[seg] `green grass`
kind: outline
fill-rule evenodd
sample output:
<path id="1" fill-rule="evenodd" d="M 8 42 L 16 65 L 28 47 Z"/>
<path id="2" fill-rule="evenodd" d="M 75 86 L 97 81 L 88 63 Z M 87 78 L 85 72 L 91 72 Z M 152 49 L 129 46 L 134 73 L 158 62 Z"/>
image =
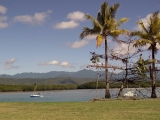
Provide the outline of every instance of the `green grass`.
<path id="1" fill-rule="evenodd" d="M 0 120 L 152 120 L 159 120 L 160 118 L 160 99 L 129 100 L 114 100 L 110 100 L 91 102 L 0 102 Z"/>

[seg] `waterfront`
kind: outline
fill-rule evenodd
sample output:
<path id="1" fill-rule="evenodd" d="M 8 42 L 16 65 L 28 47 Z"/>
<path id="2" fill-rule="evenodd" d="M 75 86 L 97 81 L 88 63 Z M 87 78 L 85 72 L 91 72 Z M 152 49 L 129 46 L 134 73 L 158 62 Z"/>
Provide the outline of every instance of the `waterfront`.
<path id="1" fill-rule="evenodd" d="M 30 98 L 30 94 L 31 96 L 32 92 L 1 92 L 0 95 L 0 102 L 73 102 L 77 101 L 78 102 L 89 101 L 94 98 L 104 98 L 105 94 L 105 89 L 99 89 L 97 90 L 93 89 L 89 89 L 85 90 L 84 89 L 80 90 L 62 90 L 44 91 L 37 91 L 37 93 L 41 93 L 44 97 L 40 98 Z M 136 91 L 136 92 L 140 97 L 150 97 L 151 91 L 149 88 L 147 89 L 137 89 L 141 91 L 140 92 Z M 112 98 L 113 98 L 117 97 L 118 89 L 111 89 L 110 91 Z M 129 89 L 124 89 L 123 93 L 124 93 L 131 90 L 134 91 L 136 90 L 133 88 L 127 88 Z M 160 97 L 159 87 L 156 91 L 157 93 L 157 97 Z M 142 95 L 141 93 L 143 93 L 143 96 Z"/>

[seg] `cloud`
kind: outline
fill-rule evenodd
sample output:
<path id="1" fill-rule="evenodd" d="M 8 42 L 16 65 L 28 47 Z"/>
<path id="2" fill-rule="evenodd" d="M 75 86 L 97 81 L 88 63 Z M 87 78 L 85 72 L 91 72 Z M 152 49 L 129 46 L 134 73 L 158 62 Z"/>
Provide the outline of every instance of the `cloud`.
<path id="1" fill-rule="evenodd" d="M 5 69 L 17 69 L 21 67 L 19 66 L 17 66 L 7 65 L 6 64 Z"/>
<path id="2" fill-rule="evenodd" d="M 57 23 L 57 24 L 53 26 L 53 28 L 60 29 L 65 29 L 74 28 L 80 25 L 78 24 L 80 23 L 78 23 L 74 21 L 68 21 L 70 22 L 65 22 Z"/>
<path id="3" fill-rule="evenodd" d="M 50 62 L 42 62 L 37 64 L 40 65 L 44 65 L 42 66 L 51 65 L 58 65 L 62 67 L 69 68 L 74 68 L 74 67 L 71 63 L 67 62 L 60 62 L 56 60 L 54 60 Z"/>
<path id="4" fill-rule="evenodd" d="M 0 13 L 5 14 L 6 14 L 7 10 L 7 8 L 1 5 L 0 6 Z"/>
<path id="5" fill-rule="evenodd" d="M 82 41 L 77 41 L 71 44 L 69 42 L 66 44 L 72 48 L 77 49 L 75 48 L 80 48 L 88 44 L 89 44 L 89 40 L 80 40 Z"/>
<path id="6" fill-rule="evenodd" d="M 49 62 L 46 64 L 53 65 L 60 63 L 59 62 L 55 60 L 50 62 Z"/>
<path id="7" fill-rule="evenodd" d="M 21 67 L 19 66 L 13 66 L 13 64 L 17 61 L 15 60 L 17 59 L 13 58 L 8 60 L 5 62 L 5 69 L 17 69 Z"/>
<path id="8" fill-rule="evenodd" d="M 75 67 L 71 64 L 67 62 L 61 62 L 59 65 L 66 68 L 73 68 Z"/>
<path id="9" fill-rule="evenodd" d="M 128 45 L 124 43 L 120 44 L 116 44 L 116 45 L 113 50 L 117 53 L 124 55 L 128 53 L 135 53 L 137 49 L 134 47 L 132 46 L 134 45 L 130 45 L 129 50 L 128 49 Z"/>
<path id="10" fill-rule="evenodd" d="M 78 21 L 84 21 L 85 19 L 85 14 L 84 13 L 79 11 L 75 11 L 75 12 L 70 13 L 67 15 L 67 19 L 70 19 L 70 21 L 65 21 L 58 23 L 55 25 L 53 25 L 53 28 L 60 29 L 72 29 L 78 27 L 79 25 Z"/>
<path id="11" fill-rule="evenodd" d="M 75 48 L 80 48 L 88 44 L 89 44 L 90 41 L 94 39 L 96 39 L 96 35 L 90 35 L 86 37 L 82 40 L 76 41 L 73 43 L 67 42 L 66 45 L 72 48 L 77 49 Z"/>
<path id="12" fill-rule="evenodd" d="M 83 12 L 77 11 L 75 12 L 69 13 L 67 16 L 67 18 L 72 20 L 75 21 L 84 21 L 85 19 L 85 14 Z"/>
<path id="13" fill-rule="evenodd" d="M 12 64 L 15 63 L 16 59 L 14 58 L 11 59 L 6 61 L 5 64 L 6 65 Z"/>
<path id="14" fill-rule="evenodd" d="M 8 23 L 6 22 L 7 18 L 7 16 L 0 16 L 0 29 L 7 28 L 8 27 Z"/>
<path id="15" fill-rule="evenodd" d="M 37 64 L 39 65 L 58 65 L 59 61 L 55 60 L 54 60 L 50 62 L 43 62 Z"/>
<path id="16" fill-rule="evenodd" d="M 149 26 L 148 22 L 150 18 L 150 16 L 153 14 L 148 14 L 146 17 L 139 20 L 137 21 L 141 22 L 142 21 L 145 27 L 148 27 Z M 133 29 L 137 31 L 141 31 L 142 30 L 141 26 L 137 24 L 138 25 L 133 28 Z"/>
<path id="17" fill-rule="evenodd" d="M 157 48 L 160 49 L 160 44 L 157 44 Z"/>
<path id="18" fill-rule="evenodd" d="M 35 25 L 36 24 L 41 25 L 46 21 L 46 17 L 47 18 L 49 13 L 53 13 L 51 12 L 53 11 L 49 10 L 46 12 L 35 13 L 34 16 L 28 15 L 24 15 L 16 16 L 12 19 L 16 22 L 19 22 L 31 24 Z"/>

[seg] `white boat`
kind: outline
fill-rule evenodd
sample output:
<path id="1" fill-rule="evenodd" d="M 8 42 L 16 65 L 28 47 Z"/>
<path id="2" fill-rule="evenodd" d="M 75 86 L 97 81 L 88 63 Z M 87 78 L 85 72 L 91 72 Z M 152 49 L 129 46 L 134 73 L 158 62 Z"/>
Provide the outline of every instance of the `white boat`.
<path id="1" fill-rule="evenodd" d="M 43 97 L 43 94 L 42 96 L 39 92 L 39 94 L 33 94 L 29 96 L 31 97 Z"/>
<path id="2" fill-rule="evenodd" d="M 127 97 L 133 97 L 138 95 L 133 91 L 129 91 L 122 96 Z"/>
<path id="3" fill-rule="evenodd" d="M 32 95 L 29 96 L 32 97 L 42 97 L 44 96 L 39 93 L 37 95 L 36 92 L 37 84 L 35 84 L 34 87 L 34 91 Z"/>

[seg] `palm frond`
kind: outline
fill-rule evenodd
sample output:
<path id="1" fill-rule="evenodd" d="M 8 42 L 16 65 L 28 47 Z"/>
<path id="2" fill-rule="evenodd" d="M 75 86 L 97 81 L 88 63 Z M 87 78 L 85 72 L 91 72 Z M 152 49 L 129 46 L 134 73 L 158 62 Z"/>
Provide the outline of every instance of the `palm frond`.
<path id="1" fill-rule="evenodd" d="M 104 35 L 100 34 L 96 37 L 96 46 L 97 48 L 100 47 L 103 42 L 103 36 Z"/>
<path id="2" fill-rule="evenodd" d="M 122 24 L 128 21 L 130 19 L 128 18 L 121 18 L 118 22 L 117 20 L 116 26 L 118 27 Z"/>
<path id="3" fill-rule="evenodd" d="M 152 14 L 153 18 L 159 17 L 159 11 L 156 11 Z"/>
<path id="4" fill-rule="evenodd" d="M 131 33 L 132 35 L 133 36 L 137 36 L 143 39 L 148 39 L 149 37 L 149 35 L 145 33 L 142 31 L 143 32 L 139 31 L 136 31 Z"/>
<path id="5" fill-rule="evenodd" d="M 105 0 L 101 6 L 101 12 L 102 16 L 101 17 L 103 20 L 103 25 L 107 19 L 108 11 L 108 4 Z"/>
<path id="6" fill-rule="evenodd" d="M 158 14 L 154 15 L 152 14 L 150 17 L 149 25 L 150 33 L 152 33 L 152 35 L 155 35 L 159 33 L 160 31 L 160 16 L 159 18 Z"/>
<path id="7" fill-rule="evenodd" d="M 104 25 L 104 29 L 106 29 L 110 30 L 115 28 L 115 24 L 116 20 L 114 19 L 110 19 L 106 21 Z"/>
<path id="8" fill-rule="evenodd" d="M 144 23 L 141 21 L 142 22 L 137 22 L 137 24 L 139 24 L 146 33 L 149 34 L 149 33 L 145 26 L 144 27 Z"/>
<path id="9" fill-rule="evenodd" d="M 152 51 L 153 50 L 155 54 L 158 52 L 158 49 L 156 45 L 152 46 L 154 45 L 150 45 L 148 49 L 148 50 Z"/>
<path id="10" fill-rule="evenodd" d="M 146 46 L 148 44 L 146 43 L 151 44 L 152 44 L 152 41 L 151 41 L 147 39 L 139 39 L 141 40 L 137 40 L 134 44 L 133 46 L 135 47 L 139 47 Z"/>
<path id="11" fill-rule="evenodd" d="M 82 39 L 87 36 L 90 35 L 100 34 L 98 33 L 100 32 L 94 29 L 91 29 L 87 27 L 84 27 L 81 34 L 80 35 L 81 40 Z"/>
<path id="12" fill-rule="evenodd" d="M 116 4 L 115 4 L 112 6 L 110 6 L 109 11 L 110 17 L 111 19 L 115 18 L 116 13 L 118 9 L 120 6 L 120 4 L 118 3 Z"/>
<path id="13" fill-rule="evenodd" d="M 84 27 L 81 34 L 80 35 L 81 40 L 82 39 L 87 36 L 89 35 L 93 35 L 98 34 L 101 32 L 102 28 L 102 27 L 97 20 L 92 17 L 92 16 L 87 14 L 86 17 L 86 19 L 91 20 L 93 25 L 93 28 L 92 29 L 87 27 Z"/>
<path id="14" fill-rule="evenodd" d="M 156 35 L 158 36 L 155 36 L 156 41 L 160 44 L 160 33 L 158 34 Z"/>
<path id="15" fill-rule="evenodd" d="M 104 22 L 101 15 L 101 11 L 98 11 L 97 18 L 98 22 L 102 25 L 104 24 Z"/>
<path id="16" fill-rule="evenodd" d="M 114 30 L 110 30 L 109 35 L 114 36 L 112 37 L 116 37 L 123 33 L 125 31 L 118 29 Z"/>
<path id="17" fill-rule="evenodd" d="M 101 29 L 102 31 L 102 27 L 99 22 L 90 15 L 88 14 L 85 15 L 87 20 L 91 20 L 93 24 L 94 27 L 97 28 Z"/>

